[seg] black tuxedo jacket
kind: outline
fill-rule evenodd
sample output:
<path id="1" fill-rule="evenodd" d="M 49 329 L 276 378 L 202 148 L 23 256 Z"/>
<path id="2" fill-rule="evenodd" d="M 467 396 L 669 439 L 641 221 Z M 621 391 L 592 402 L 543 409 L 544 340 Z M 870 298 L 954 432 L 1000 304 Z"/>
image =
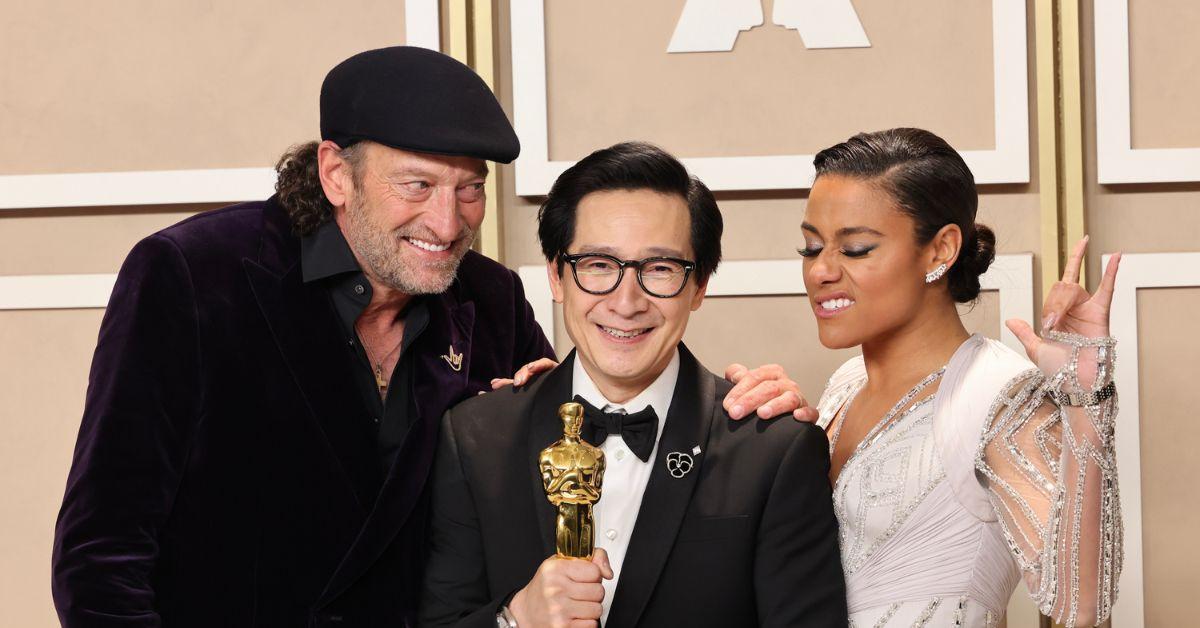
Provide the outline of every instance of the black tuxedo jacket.
<path id="1" fill-rule="evenodd" d="M 53 560 L 53 594 L 62 624 L 69 627 L 211 627 L 400 626 L 414 622 L 420 587 L 428 502 L 426 485 L 437 441 L 437 427 L 446 409 L 531 360 L 552 354 L 512 271 L 474 253 L 467 254 L 449 291 L 430 299 L 428 328 L 416 341 L 415 417 L 390 469 L 380 469 L 375 429 L 353 374 L 338 317 L 323 287 L 302 282 L 299 243 L 282 208 L 273 199 L 206 212 L 144 239 L 132 250 L 119 275 L 100 330 L 77 446 L 56 531 Z M 442 358 L 451 346 L 464 357 L 456 370 Z"/>
<path id="2" fill-rule="evenodd" d="M 611 628 L 638 626 L 846 626 L 845 590 L 829 481 L 828 441 L 820 428 L 788 419 L 731 421 L 720 404 L 730 384 L 705 370 L 681 344 L 681 364 L 673 399 L 606 623 Z M 571 397 L 573 352 L 559 367 L 524 389 L 504 389 L 461 403 L 444 417 L 434 471 L 430 548 L 420 615 L 422 625 L 492 627 L 499 607 L 530 581 L 541 562 L 554 553 L 554 510 L 545 497 L 536 463 L 538 452 L 562 436 L 556 408 Z M 691 471 L 678 480 L 667 471 L 665 459 L 670 452 L 691 452 L 696 445 L 702 448 Z"/>

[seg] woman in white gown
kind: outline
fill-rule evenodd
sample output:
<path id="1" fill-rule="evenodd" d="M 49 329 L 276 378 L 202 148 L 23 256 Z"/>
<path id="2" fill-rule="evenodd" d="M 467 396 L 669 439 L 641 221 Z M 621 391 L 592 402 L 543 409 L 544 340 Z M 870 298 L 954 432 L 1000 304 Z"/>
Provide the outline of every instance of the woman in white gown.
<path id="1" fill-rule="evenodd" d="M 1021 576 L 1041 611 L 1067 626 L 1096 624 L 1110 615 L 1121 564 L 1121 525 L 1112 434 L 1116 408 L 1112 378 L 1113 340 L 1108 337 L 1108 312 L 1119 255 L 1113 258 L 1095 296 L 1076 284 L 1086 239 L 1075 249 L 1063 278 L 1047 296 L 1041 338 L 1023 320 L 1008 323 L 1025 347 L 1029 360 L 997 342 L 966 333 L 955 306 L 977 298 L 980 277 L 994 258 L 994 234 L 974 221 L 978 200 L 972 175 L 957 153 L 938 136 L 916 129 L 895 129 L 857 136 L 819 153 L 803 228 L 804 278 L 823 344 L 831 348 L 862 347 L 862 356 L 846 363 L 832 377 L 817 408 L 831 441 L 832 473 L 852 626 L 996 626 Z"/>

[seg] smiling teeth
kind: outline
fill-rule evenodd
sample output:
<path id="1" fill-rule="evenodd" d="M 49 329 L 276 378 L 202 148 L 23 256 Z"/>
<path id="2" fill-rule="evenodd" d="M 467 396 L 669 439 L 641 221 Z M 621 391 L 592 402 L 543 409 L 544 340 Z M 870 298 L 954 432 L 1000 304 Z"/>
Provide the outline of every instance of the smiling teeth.
<path id="1" fill-rule="evenodd" d="M 614 337 L 626 339 L 635 337 L 645 333 L 648 329 L 642 329 L 631 331 L 624 331 L 608 327 L 600 326 L 603 331 Z"/>
<path id="2" fill-rule="evenodd" d="M 833 299 L 820 303 L 821 307 L 826 310 L 831 310 L 842 309 L 854 304 L 856 302 L 849 299 L 843 298 L 838 299 Z"/>
<path id="3" fill-rule="evenodd" d="M 408 242 L 421 249 L 432 252 L 441 252 L 451 248 L 449 243 L 439 245 L 413 238 L 407 238 Z"/>

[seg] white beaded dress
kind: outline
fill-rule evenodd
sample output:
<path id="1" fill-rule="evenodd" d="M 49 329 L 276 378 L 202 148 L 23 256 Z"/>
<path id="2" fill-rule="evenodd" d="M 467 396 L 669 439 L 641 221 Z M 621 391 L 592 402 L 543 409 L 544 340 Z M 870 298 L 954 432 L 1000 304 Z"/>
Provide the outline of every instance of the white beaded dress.
<path id="1" fill-rule="evenodd" d="M 1111 432 L 1116 400 L 1107 395 L 1101 404 L 1067 414 L 1052 398 L 1074 375 L 1074 366 L 1048 378 L 1025 358 L 997 342 L 976 335 L 966 340 L 947 364 L 915 387 L 869 432 L 844 465 L 833 488 L 852 627 L 949 626 L 987 627 L 997 625 L 1019 580 L 1023 578 L 1040 609 L 1065 625 L 1088 625 L 1109 616 L 1121 563 L 1121 529 Z M 861 356 L 846 363 L 832 377 L 819 405 L 821 425 L 827 428 L 848 407 L 867 380 Z M 1097 389 L 1111 381 L 1112 348 L 1110 344 L 1089 354 L 1101 363 Z M 841 424 L 837 421 L 830 435 L 831 451 Z"/>

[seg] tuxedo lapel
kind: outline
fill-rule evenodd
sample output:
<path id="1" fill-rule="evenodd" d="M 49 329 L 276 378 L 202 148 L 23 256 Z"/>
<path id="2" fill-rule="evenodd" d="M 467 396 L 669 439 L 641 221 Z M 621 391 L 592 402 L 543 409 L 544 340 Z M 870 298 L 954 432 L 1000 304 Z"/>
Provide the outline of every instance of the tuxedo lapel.
<path id="1" fill-rule="evenodd" d="M 329 582 L 318 604 L 331 600 L 348 587 L 379 558 L 405 524 L 421 499 L 433 463 L 442 413 L 456 403 L 466 391 L 475 311 L 473 302 L 457 303 L 448 292 L 431 302 L 429 326 L 409 350 L 417 351 L 413 387 L 414 411 L 408 432 L 404 435 L 384 484 L 361 532 Z M 460 356 L 459 360 L 449 359 L 452 355 Z"/>
<path id="2" fill-rule="evenodd" d="M 541 451 L 563 437 L 562 423 L 558 420 L 558 407 L 572 399 L 572 376 L 575 354 L 574 349 L 561 364 L 545 376 L 545 380 L 541 383 L 530 406 L 532 415 L 527 422 L 529 427 L 528 448 L 523 460 L 529 470 L 531 494 L 544 548 L 544 556 L 550 556 L 556 553 L 555 532 L 557 511 L 547 498 L 537 460 Z"/>
<path id="3" fill-rule="evenodd" d="M 642 614 L 668 558 L 701 473 L 714 409 L 714 383 L 711 376 L 684 346 L 680 344 L 680 370 L 649 481 L 643 498 L 610 610 L 607 624 L 611 626 L 634 626 Z M 673 452 L 681 452 L 693 457 L 696 468 L 678 478 L 672 476 L 667 467 L 666 457 Z M 693 455 L 693 447 L 702 449 L 699 455 Z"/>
<path id="4" fill-rule="evenodd" d="M 358 388 L 354 385 L 346 348 L 338 337 L 336 314 L 326 294 L 316 286 L 303 284 L 299 263 L 294 263 L 282 273 L 246 258 L 242 263 L 260 309 L 298 389 L 311 412 L 310 418 L 325 437 L 346 476 L 364 515 L 369 512 L 383 479 L 378 467 L 375 440 L 367 427 L 368 412 Z"/>

